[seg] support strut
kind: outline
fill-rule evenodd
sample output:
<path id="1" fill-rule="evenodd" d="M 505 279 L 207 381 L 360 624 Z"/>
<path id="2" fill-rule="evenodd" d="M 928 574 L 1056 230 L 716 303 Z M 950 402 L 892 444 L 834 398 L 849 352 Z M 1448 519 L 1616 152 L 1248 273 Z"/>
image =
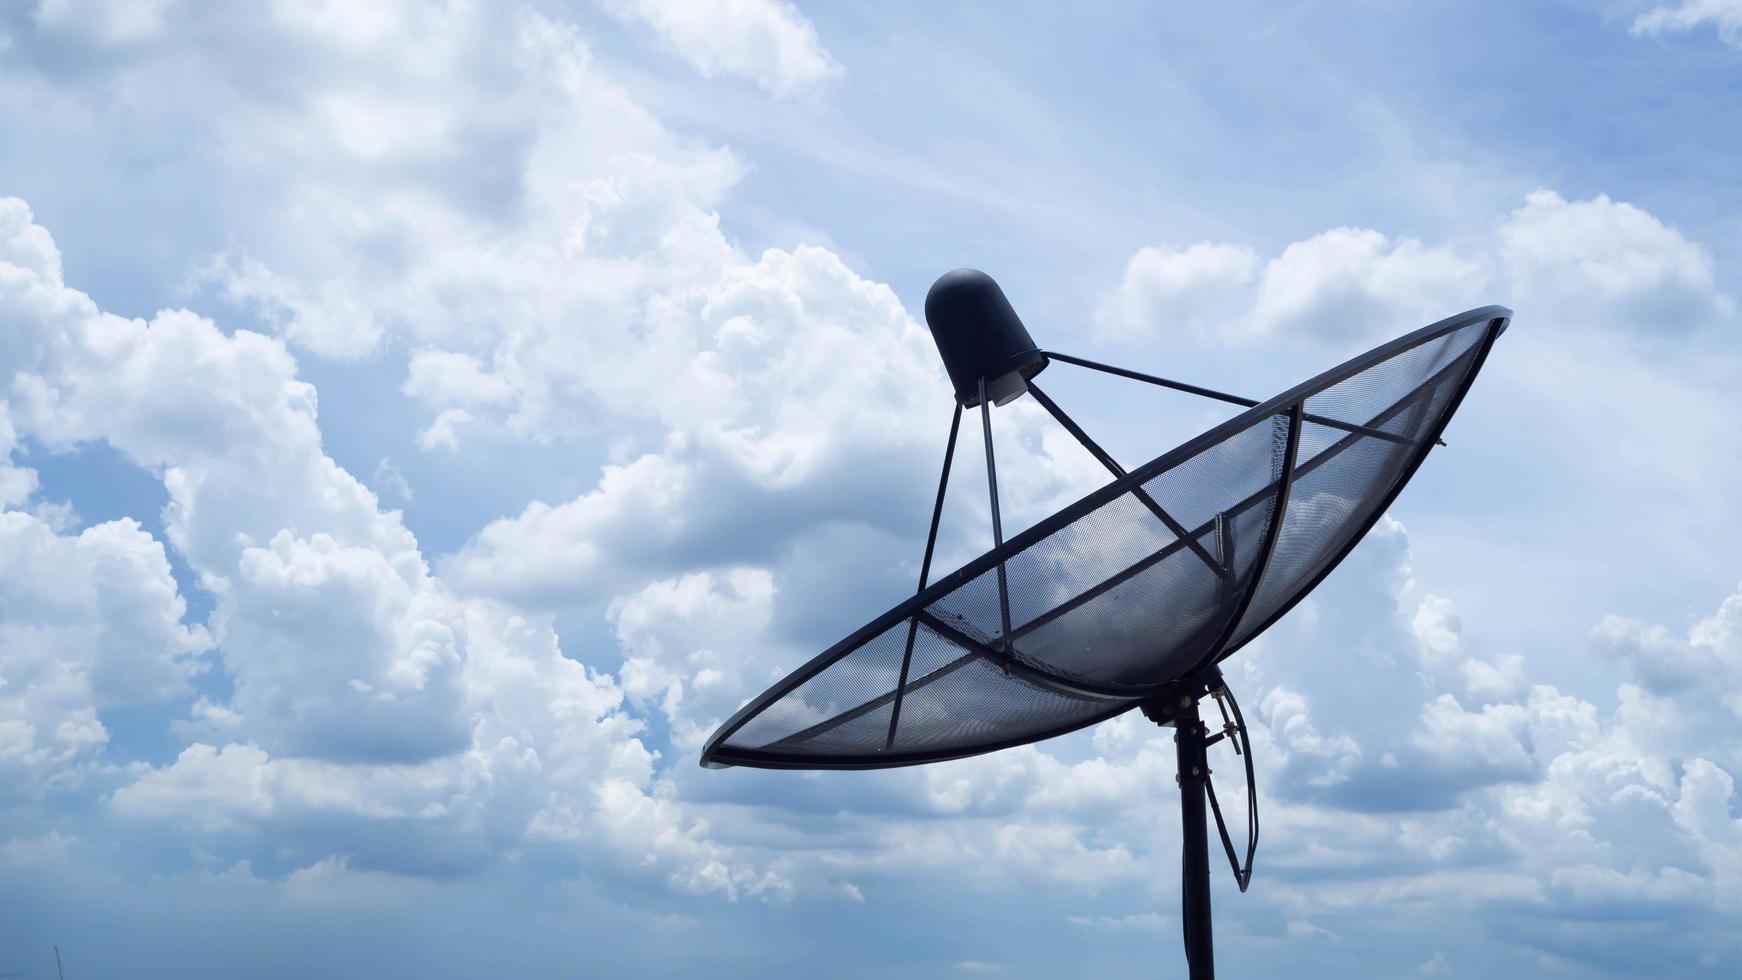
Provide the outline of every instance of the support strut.
<path id="1" fill-rule="evenodd" d="M 1259 404 L 1258 400 L 1172 380 L 1052 351 L 1045 351 L 1047 359 L 1060 361 L 1093 370 L 1245 407 L 1253 407 Z M 1398 444 L 1408 445 L 1412 442 L 1405 436 L 1342 420 L 1306 413 L 1304 417 L 1306 421 L 1332 428 Z M 1445 445 L 1444 439 L 1436 438 L 1436 445 Z"/>
<path id="2" fill-rule="evenodd" d="M 1028 393 L 1116 478 L 1127 476 L 1127 472 L 1037 385 L 1032 379 L 1028 384 Z M 1174 518 L 1140 485 L 1131 491 L 1181 542 L 1191 550 L 1218 576 L 1225 579 L 1231 576 L 1227 565 L 1211 556 L 1197 538 Z"/>
<path id="3" fill-rule="evenodd" d="M 981 409 L 989 491 L 991 515 L 995 549 L 1002 549 L 1003 541 L 994 449 L 990 416 L 990 403 L 987 396 L 987 380 L 983 375 L 978 381 L 979 404 Z M 1005 562 L 1001 557 L 996 566 L 1001 624 L 1001 648 L 1006 662 L 1004 666 L 1005 674 L 1009 673 L 1008 662 L 1012 655 L 1013 643 L 1009 605 L 1009 593 Z"/>
<path id="4" fill-rule="evenodd" d="M 927 585 L 949 479 L 962 413 L 962 406 L 958 403 L 954 409 L 945 455 L 922 561 L 917 592 L 923 592 Z M 904 695 L 907 685 L 918 624 L 918 616 L 910 618 L 904 654 L 892 709 L 884 751 L 892 750 L 895 739 Z"/>

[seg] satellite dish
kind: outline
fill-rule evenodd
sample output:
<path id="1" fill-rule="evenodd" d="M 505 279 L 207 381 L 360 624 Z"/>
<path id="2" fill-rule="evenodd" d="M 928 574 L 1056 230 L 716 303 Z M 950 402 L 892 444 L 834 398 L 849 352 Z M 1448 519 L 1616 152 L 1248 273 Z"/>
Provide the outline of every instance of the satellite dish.
<path id="1" fill-rule="evenodd" d="M 1182 800 L 1185 946 L 1192 979 L 1212 977 L 1206 797 L 1241 892 L 1249 884 L 1258 831 L 1255 784 L 1245 723 L 1217 665 L 1277 621 L 1336 567 L 1379 518 L 1435 444 L 1512 313 L 1498 305 L 1471 310 L 1406 334 L 1262 402 L 1037 348 L 997 284 L 986 274 L 964 268 L 942 276 L 926 296 L 925 315 L 955 391 L 955 407 L 916 594 L 851 634 L 745 705 L 712 735 L 701 754 L 702 765 L 798 769 L 873 769 L 949 760 L 1039 741 L 1101 722 L 1134 708 L 1175 731 Z M 1128 473 L 1042 391 L 1035 378 L 1054 361 L 1247 406 L 1247 410 Z M 1010 539 L 1003 540 L 990 410 L 1029 394 L 1113 474 L 1111 482 Z M 978 407 L 985 449 L 995 547 L 963 567 L 927 584 L 963 409 Z M 1210 783 L 1205 749 L 1224 739 L 1243 757 L 1248 787 L 1248 841 L 1243 860 L 1237 855 Z M 1216 700 L 1223 724 L 1211 734 L 1198 710 L 1206 695 Z"/>

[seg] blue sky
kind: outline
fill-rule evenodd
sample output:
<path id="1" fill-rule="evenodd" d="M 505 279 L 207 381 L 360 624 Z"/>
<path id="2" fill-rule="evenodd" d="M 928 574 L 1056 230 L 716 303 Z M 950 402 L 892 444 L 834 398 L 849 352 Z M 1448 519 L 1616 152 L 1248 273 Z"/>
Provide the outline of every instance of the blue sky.
<path id="1" fill-rule="evenodd" d="M 921 770 L 832 774 L 700 770 L 700 742 L 744 700 L 912 588 L 948 416 L 949 392 L 918 311 L 939 273 L 972 264 L 998 277 L 1040 344 L 1261 397 L 1413 327 L 1488 302 L 1518 311 L 1439 450 L 1379 527 L 1323 588 L 1230 666 L 1253 727 L 1266 829 L 1250 893 L 1217 879 L 1218 959 L 1230 975 L 1707 976 L 1741 972 L 1742 512 L 1739 273 L 1742 269 L 1742 8 L 1733 0 L 1504 4 L 949 5 L 622 0 L 483 4 L 27 0 L 0 9 L 0 971 L 46 978 L 58 943 L 72 976 L 760 976 L 1173 976 L 1180 970 L 1172 742 L 1129 716 L 1056 741 Z M 1129 465 L 1227 416 L 1224 406 L 1053 369 L 1049 390 Z M 996 419 L 1008 534 L 1102 482 L 1096 463 L 1025 399 Z M 991 541 L 984 499 L 959 491 L 947 508 L 940 563 L 971 558 Z"/>

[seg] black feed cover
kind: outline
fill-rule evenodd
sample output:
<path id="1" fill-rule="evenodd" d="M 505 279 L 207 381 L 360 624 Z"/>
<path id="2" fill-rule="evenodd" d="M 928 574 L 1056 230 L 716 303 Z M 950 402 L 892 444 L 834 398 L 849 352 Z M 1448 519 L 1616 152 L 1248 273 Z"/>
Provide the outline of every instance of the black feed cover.
<path id="1" fill-rule="evenodd" d="M 1138 704 L 1168 684 L 1229 656 L 1283 615 L 1342 560 L 1384 511 L 1433 446 L 1511 315 L 1504 307 L 1485 307 L 1431 325 L 1369 352 L 1245 412 L 1103 487 L 923 590 L 825 652 L 743 707 L 714 734 L 703 750 L 703 765 L 785 768 L 882 768 L 956 758 L 1048 738 L 1110 718 Z M 1001 563 L 1007 575 L 1011 653 L 1006 657 L 997 575 Z M 963 295 L 1007 313 L 1001 293 L 969 284 Z M 1166 510 L 1200 547 L 1172 533 L 1137 490 Z M 1003 330 L 1024 331 L 1011 313 Z"/>
<path id="2" fill-rule="evenodd" d="M 971 269 L 957 269 L 939 278 L 927 293 L 924 314 L 961 406 L 968 409 L 979 405 L 979 379 L 985 377 L 996 404 L 1002 404 L 1024 391 L 1019 383 L 1038 374 L 1048 364 L 997 283 L 987 274 Z"/>

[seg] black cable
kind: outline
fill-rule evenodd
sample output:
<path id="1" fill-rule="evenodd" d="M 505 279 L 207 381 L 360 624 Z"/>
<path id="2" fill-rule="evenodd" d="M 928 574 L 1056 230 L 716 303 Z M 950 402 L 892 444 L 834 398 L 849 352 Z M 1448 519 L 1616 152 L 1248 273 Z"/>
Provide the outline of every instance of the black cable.
<path id="1" fill-rule="evenodd" d="M 1233 712 L 1244 750 L 1248 797 L 1249 840 L 1246 854 L 1244 880 L 1240 890 L 1244 891 L 1252 876 L 1256 849 L 1259 838 L 1259 816 L 1255 774 L 1248 730 L 1236 698 L 1228 691 L 1228 699 Z"/>
<path id="2" fill-rule="evenodd" d="M 1259 833 L 1259 825 L 1255 776 L 1248 732 L 1237 701 L 1225 686 L 1219 692 L 1225 696 L 1233 711 L 1233 718 L 1229 723 L 1238 739 L 1235 744 L 1236 752 L 1244 758 L 1248 799 L 1248 842 L 1244 863 L 1238 857 L 1213 788 L 1213 784 L 1206 771 L 1205 788 L 1213 815 L 1239 890 L 1245 893 L 1250 883 Z M 1223 715 L 1227 721 L 1227 713 L 1224 708 Z"/>

